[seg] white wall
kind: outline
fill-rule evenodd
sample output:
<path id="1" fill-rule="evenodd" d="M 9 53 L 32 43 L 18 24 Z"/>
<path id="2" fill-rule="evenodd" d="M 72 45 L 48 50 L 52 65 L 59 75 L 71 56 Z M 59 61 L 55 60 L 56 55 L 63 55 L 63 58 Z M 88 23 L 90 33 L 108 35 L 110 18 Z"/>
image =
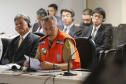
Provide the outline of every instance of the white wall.
<path id="1" fill-rule="evenodd" d="M 58 5 L 59 9 L 58 15 L 60 15 L 60 10 L 64 8 L 70 8 L 74 10 L 75 12 L 75 23 L 80 23 L 82 19 L 81 20 L 81 16 L 82 10 L 86 8 L 86 0 L 0 0 L 0 32 L 6 32 L 7 35 L 12 35 L 18 32 L 15 31 L 15 29 L 14 20 L 13 22 L 14 17 L 18 14 L 24 14 L 28 15 L 31 19 L 31 24 L 35 24 L 34 23 L 36 19 L 36 12 L 39 8 L 43 8 L 47 9 L 49 4 L 54 3 L 56 3 Z"/>

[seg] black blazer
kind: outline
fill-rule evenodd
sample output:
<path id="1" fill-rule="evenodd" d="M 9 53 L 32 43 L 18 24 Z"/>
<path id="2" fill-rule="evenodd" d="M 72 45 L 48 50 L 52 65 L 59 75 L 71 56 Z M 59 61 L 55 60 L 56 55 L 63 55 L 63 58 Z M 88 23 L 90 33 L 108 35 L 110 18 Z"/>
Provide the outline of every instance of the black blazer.
<path id="1" fill-rule="evenodd" d="M 36 35 L 35 35 L 30 32 L 25 38 L 19 48 L 18 49 L 18 44 L 20 37 L 20 36 L 15 37 L 15 38 L 10 41 L 6 52 L 3 58 L 2 59 L 2 64 L 15 63 L 16 63 L 22 66 L 25 60 L 26 60 L 24 56 L 25 55 L 27 55 L 31 57 L 35 57 L 37 48 L 38 48 L 39 42 L 40 37 Z"/>
<path id="2" fill-rule="evenodd" d="M 70 30 L 68 34 L 73 38 L 76 38 L 81 36 L 82 32 L 83 29 L 80 28 L 74 25 L 73 25 Z M 59 28 L 62 32 L 64 28 L 64 26 L 61 26 Z"/>
<path id="3" fill-rule="evenodd" d="M 107 26 L 103 25 L 102 24 L 97 32 L 96 37 L 95 35 L 94 41 L 96 45 L 96 50 L 98 53 L 101 49 L 102 50 L 110 49 L 112 45 L 112 43 L 113 35 L 112 37 L 113 33 L 112 35 L 112 29 Z M 81 36 L 84 37 L 90 37 L 93 27 L 93 25 L 89 27 L 86 27 L 83 31 Z"/>
<path id="4" fill-rule="evenodd" d="M 33 26 L 32 32 L 36 32 L 39 27 L 38 23 L 35 23 Z"/>

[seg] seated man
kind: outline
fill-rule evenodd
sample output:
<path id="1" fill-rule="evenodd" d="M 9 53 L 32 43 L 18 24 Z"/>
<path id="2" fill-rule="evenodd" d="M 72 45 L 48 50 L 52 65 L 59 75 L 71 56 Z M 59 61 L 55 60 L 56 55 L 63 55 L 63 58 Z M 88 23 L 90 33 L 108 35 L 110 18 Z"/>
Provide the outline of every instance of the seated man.
<path id="1" fill-rule="evenodd" d="M 33 26 L 33 28 L 32 32 L 43 32 L 42 25 L 41 26 L 41 21 L 43 17 L 47 16 L 47 13 L 45 9 L 41 8 L 36 12 L 37 17 L 37 21 L 36 22 Z"/>
<path id="2" fill-rule="evenodd" d="M 27 55 L 31 57 L 35 57 L 36 51 L 39 44 L 39 41 L 40 37 L 36 35 L 33 34 L 29 31 L 31 26 L 30 23 L 30 18 L 27 16 L 20 14 L 18 14 L 14 19 L 15 25 L 15 29 L 20 35 L 16 37 L 9 42 L 8 47 L 5 54 L 2 59 L 2 64 L 5 64 L 14 63 L 18 64 L 22 66 L 25 60 L 26 60 L 24 56 L 25 55 Z"/>
<path id="3" fill-rule="evenodd" d="M 92 17 L 92 21 L 93 25 L 89 27 L 84 28 L 84 30 L 82 32 L 82 37 L 88 37 L 92 36 L 92 38 L 94 41 L 96 45 L 96 49 L 97 53 L 101 50 L 105 50 L 111 48 L 112 42 L 112 37 L 113 39 L 112 33 L 112 29 L 106 26 L 102 25 L 102 22 L 104 22 L 106 17 L 105 12 L 102 8 L 97 8 L 95 9 L 94 9 L 91 15 Z"/>
<path id="4" fill-rule="evenodd" d="M 36 55 L 36 59 L 40 60 L 40 65 L 41 69 L 58 69 L 67 70 L 68 68 L 68 60 L 71 55 L 75 52 L 76 48 L 76 44 L 74 39 L 73 39 L 67 34 L 58 29 L 58 26 L 56 18 L 53 16 L 47 16 L 43 18 L 42 23 L 43 28 L 45 35 L 51 35 L 44 40 L 45 41 L 40 42 Z M 80 65 L 80 60 L 79 56 L 78 51 L 71 57 L 70 62 L 70 69 L 74 69 L 82 67 Z M 27 60 L 24 64 L 24 66 L 28 67 L 28 63 Z M 43 38 L 44 37 L 40 38 L 43 39 Z"/>
<path id="5" fill-rule="evenodd" d="M 59 26 L 64 26 L 63 22 L 62 21 L 61 17 L 57 16 L 58 10 L 58 6 L 55 4 L 50 4 L 48 7 L 48 15 L 51 15 L 56 17 L 57 21 Z"/>
<path id="6" fill-rule="evenodd" d="M 68 34 L 73 38 L 79 37 L 81 35 L 82 31 L 82 29 L 76 26 L 75 26 L 73 22 L 74 22 L 74 18 L 75 14 L 73 10 L 71 9 L 62 9 L 61 12 L 62 20 L 64 24 L 64 26 L 59 27 L 59 29 Z"/>
<path id="7" fill-rule="evenodd" d="M 85 9 L 82 14 L 83 23 L 82 21 L 80 24 L 80 28 L 84 29 L 86 27 L 90 27 L 88 26 L 92 25 L 91 15 L 92 11 L 91 9 Z"/>

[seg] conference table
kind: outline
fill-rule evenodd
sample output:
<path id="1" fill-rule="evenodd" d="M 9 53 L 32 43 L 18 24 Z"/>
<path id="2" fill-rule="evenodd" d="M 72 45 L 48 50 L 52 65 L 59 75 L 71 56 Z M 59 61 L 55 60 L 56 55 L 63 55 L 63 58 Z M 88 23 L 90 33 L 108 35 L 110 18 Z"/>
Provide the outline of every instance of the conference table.
<path id="1" fill-rule="evenodd" d="M 23 72 L 15 71 L 17 72 L 11 71 L 1 71 L 0 74 L 0 83 L 4 83 L 15 84 L 54 84 L 52 83 L 57 84 L 82 84 L 80 83 L 86 79 L 86 78 L 90 73 L 91 72 L 77 71 L 71 71 L 77 73 L 77 76 L 63 76 L 64 72 L 65 71 L 57 72 L 48 72 L 50 73 L 44 72 L 45 73 L 39 72 Z M 47 81 L 46 82 L 46 83 L 43 82 Z"/>

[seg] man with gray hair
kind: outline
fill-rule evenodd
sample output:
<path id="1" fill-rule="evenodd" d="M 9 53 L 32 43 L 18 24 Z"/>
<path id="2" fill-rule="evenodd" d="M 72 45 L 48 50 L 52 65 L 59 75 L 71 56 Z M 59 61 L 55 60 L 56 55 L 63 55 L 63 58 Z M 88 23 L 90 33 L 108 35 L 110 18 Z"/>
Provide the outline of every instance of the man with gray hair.
<path id="1" fill-rule="evenodd" d="M 33 28 L 32 32 L 43 32 L 42 25 L 41 26 L 41 21 L 43 17 L 47 16 L 47 13 L 45 9 L 41 8 L 36 12 L 37 17 L 37 21 L 36 22 L 33 26 Z"/>
<path id="2" fill-rule="evenodd" d="M 71 55 L 75 52 L 76 48 L 76 43 L 74 39 L 70 37 L 71 36 L 65 33 L 60 30 L 59 31 L 59 27 L 57 23 L 57 19 L 53 16 L 45 16 L 42 20 L 42 22 L 43 30 L 46 36 L 49 35 L 46 39 L 40 42 L 36 55 L 36 57 L 34 57 L 40 61 L 40 65 L 41 69 L 58 69 L 67 70 L 68 68 L 68 60 Z M 78 50 L 72 57 L 70 60 L 70 69 L 75 69 L 80 68 L 80 60 L 78 52 Z M 28 63 L 29 62 L 25 61 L 24 66 L 28 67 Z M 44 37 L 41 37 L 43 38 L 40 38 L 41 41 Z"/>
<path id="3" fill-rule="evenodd" d="M 27 16 L 22 14 L 18 14 L 14 19 L 15 27 L 15 29 L 20 35 L 14 38 L 10 41 L 7 49 L 5 54 L 2 59 L 2 64 L 5 64 L 14 63 L 18 64 L 22 66 L 25 60 L 26 60 L 24 56 L 25 55 L 32 57 L 35 57 L 36 52 L 39 42 L 40 37 L 36 35 L 33 34 L 29 31 L 31 26 L 30 23 L 30 18 Z"/>

